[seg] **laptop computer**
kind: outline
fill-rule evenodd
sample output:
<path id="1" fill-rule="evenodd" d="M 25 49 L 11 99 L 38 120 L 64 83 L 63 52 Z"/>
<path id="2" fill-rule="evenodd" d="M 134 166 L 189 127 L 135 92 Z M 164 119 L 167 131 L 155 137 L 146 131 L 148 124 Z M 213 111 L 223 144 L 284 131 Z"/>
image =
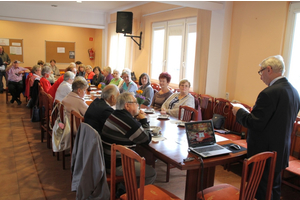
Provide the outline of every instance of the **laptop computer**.
<path id="1" fill-rule="evenodd" d="M 220 155 L 231 153 L 232 151 L 228 150 L 228 149 L 217 144 L 216 143 L 215 135 L 212 120 L 202 120 L 204 121 L 190 122 L 185 123 L 186 133 L 189 149 L 193 152 L 199 155 L 204 158 Z"/>

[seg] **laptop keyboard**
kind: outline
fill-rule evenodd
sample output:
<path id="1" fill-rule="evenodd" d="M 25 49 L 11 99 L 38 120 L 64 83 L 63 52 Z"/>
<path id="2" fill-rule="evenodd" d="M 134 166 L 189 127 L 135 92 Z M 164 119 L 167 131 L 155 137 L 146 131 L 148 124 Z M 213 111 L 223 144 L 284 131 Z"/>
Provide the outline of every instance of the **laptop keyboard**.
<path id="1" fill-rule="evenodd" d="M 223 149 L 222 147 L 215 145 L 213 146 L 211 146 L 199 148 L 195 149 L 195 147 L 193 150 L 199 153 L 203 152 L 212 151 Z"/>

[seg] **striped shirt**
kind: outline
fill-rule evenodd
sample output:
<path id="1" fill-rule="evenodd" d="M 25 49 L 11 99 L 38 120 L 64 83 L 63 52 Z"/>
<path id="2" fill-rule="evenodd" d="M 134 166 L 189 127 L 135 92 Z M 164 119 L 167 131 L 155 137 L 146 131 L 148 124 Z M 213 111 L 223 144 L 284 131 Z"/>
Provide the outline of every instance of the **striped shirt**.
<path id="1" fill-rule="evenodd" d="M 147 118 L 140 120 L 140 122 L 135 119 L 131 115 L 127 110 L 123 109 L 124 110 L 115 110 L 109 117 L 106 121 L 100 134 L 102 140 L 105 158 L 106 166 L 107 169 L 110 169 L 111 145 L 114 143 L 118 145 L 122 145 L 133 149 L 138 144 L 148 144 L 151 140 L 151 135 L 143 129 L 150 126 L 147 121 Z M 121 166 L 121 161 L 120 154 L 117 154 L 117 163 L 116 161 L 117 166 Z"/>

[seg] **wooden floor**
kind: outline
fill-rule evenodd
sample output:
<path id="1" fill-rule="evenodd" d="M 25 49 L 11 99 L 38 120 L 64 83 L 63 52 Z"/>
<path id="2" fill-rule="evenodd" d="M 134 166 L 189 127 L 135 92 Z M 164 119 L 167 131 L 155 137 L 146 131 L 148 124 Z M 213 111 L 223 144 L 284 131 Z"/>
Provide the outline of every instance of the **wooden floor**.
<path id="1" fill-rule="evenodd" d="M 62 161 L 52 156 L 52 151 L 46 147 L 46 143 L 41 143 L 40 138 L 40 132 L 39 123 L 31 123 L 29 115 L 30 111 L 26 106 L 25 98 L 22 98 L 22 105 L 12 104 L 6 104 L 5 99 L 5 93 L 0 95 L 0 187 L 0 200 L 23 200 L 27 199 L 42 200 L 75 199 L 76 194 L 70 191 L 71 186 L 70 173 L 70 165 L 68 164 L 66 170 L 62 170 Z M 156 168 L 158 175 L 155 184 L 160 186 L 168 190 L 183 199 L 185 186 L 185 171 L 181 171 L 177 169 L 171 169 L 171 176 L 169 184 L 165 182 L 165 173 L 166 167 L 164 163 L 157 161 Z M 231 172 L 224 171 L 221 166 L 217 166 L 215 184 L 226 183 L 239 187 L 240 183 L 241 165 L 237 164 L 231 167 Z M 282 199 L 288 200 L 299 199 L 300 192 L 284 185 L 282 187 Z M 69 156 L 66 163 L 70 163 Z"/>

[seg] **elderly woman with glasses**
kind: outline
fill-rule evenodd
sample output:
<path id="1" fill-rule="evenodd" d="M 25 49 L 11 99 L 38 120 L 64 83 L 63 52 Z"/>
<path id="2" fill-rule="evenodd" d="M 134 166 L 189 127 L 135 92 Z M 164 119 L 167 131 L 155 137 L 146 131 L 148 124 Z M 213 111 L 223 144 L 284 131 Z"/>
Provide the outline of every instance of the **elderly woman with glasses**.
<path id="1" fill-rule="evenodd" d="M 139 85 L 142 85 L 138 88 L 143 91 L 142 96 L 146 97 L 145 98 L 145 100 L 143 104 L 143 105 L 148 106 L 150 106 L 154 95 L 154 91 L 150 84 L 150 79 L 148 74 L 144 73 L 142 73 L 139 78 Z"/>
<path id="2" fill-rule="evenodd" d="M 75 78 L 72 84 L 72 92 L 70 92 L 67 96 L 63 98 L 62 102 L 63 104 L 70 122 L 70 114 L 72 110 L 73 110 L 84 116 L 88 106 L 85 102 L 84 99 L 85 94 L 88 87 L 89 86 L 88 83 L 83 77 L 80 76 Z"/>
<path id="3" fill-rule="evenodd" d="M 48 79 L 49 78 L 52 71 L 50 67 L 46 65 L 46 67 L 45 65 L 42 69 L 41 75 L 42 73 L 42 78 L 40 80 L 40 84 L 46 93 L 48 93 L 49 89 L 51 88 L 51 84 Z"/>
<path id="4" fill-rule="evenodd" d="M 93 71 L 93 69 L 90 65 L 86 65 L 85 71 L 86 71 L 85 75 L 85 79 L 91 80 L 90 81 L 91 83 L 95 74 Z"/>
<path id="5" fill-rule="evenodd" d="M 161 108 L 161 114 L 165 114 L 167 113 L 174 117 L 178 117 L 179 111 L 179 106 L 188 106 L 194 108 L 195 108 L 195 101 L 194 97 L 190 94 L 189 95 L 190 82 L 186 79 L 182 79 L 179 84 L 179 92 L 172 94 L 163 104 Z"/>
<path id="6" fill-rule="evenodd" d="M 124 82 L 121 88 L 120 89 L 120 93 L 127 92 L 132 92 L 136 93 L 136 92 L 138 89 L 137 85 L 131 80 L 131 71 L 128 69 L 124 69 L 122 72 L 122 79 L 123 77 Z"/>

